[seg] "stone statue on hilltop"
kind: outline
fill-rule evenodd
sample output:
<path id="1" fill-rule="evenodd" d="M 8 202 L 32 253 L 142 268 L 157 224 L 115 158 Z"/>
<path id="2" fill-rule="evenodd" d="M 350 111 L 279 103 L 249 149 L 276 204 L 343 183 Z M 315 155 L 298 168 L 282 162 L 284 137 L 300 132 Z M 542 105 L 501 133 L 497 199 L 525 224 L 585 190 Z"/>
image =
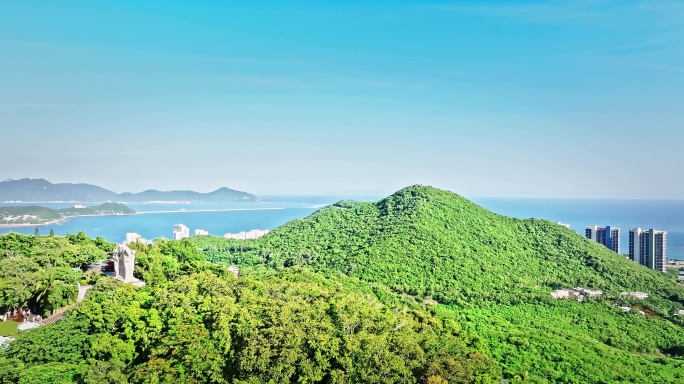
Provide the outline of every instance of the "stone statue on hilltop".
<path id="1" fill-rule="evenodd" d="M 135 251 L 131 250 L 128 246 L 122 244 L 117 246 L 113 253 L 112 258 L 114 265 L 115 278 L 126 283 L 132 283 L 138 281 L 133 275 L 135 263 Z"/>

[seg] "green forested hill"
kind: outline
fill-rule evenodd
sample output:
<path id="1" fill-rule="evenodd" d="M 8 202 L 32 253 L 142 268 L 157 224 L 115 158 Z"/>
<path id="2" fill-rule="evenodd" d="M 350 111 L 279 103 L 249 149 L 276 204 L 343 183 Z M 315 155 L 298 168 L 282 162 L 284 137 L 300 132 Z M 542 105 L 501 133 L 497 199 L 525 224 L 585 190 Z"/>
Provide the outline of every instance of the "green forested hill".
<path id="1" fill-rule="evenodd" d="M 402 190 L 377 203 L 342 202 L 322 209 L 307 218 L 290 222 L 257 241 L 244 243 L 242 255 L 236 241 L 205 239 L 197 239 L 198 244 L 211 258 L 239 262 L 265 263 L 273 266 L 306 265 L 318 270 L 334 270 L 369 281 L 381 282 L 400 292 L 433 297 L 440 302 L 455 304 L 460 300 L 487 299 L 506 300 L 524 295 L 537 295 L 545 287 L 555 288 L 580 286 L 603 290 L 612 296 L 627 291 L 645 291 L 662 296 L 684 298 L 684 290 L 662 274 L 637 265 L 568 229 L 547 221 L 532 219 L 524 220 L 509 218 L 492 213 L 453 193 L 429 187 L 414 186 Z"/>
<path id="2" fill-rule="evenodd" d="M 412 295 L 421 300 L 436 299 L 441 305 L 433 309 L 439 316 L 466 315 L 469 327 L 483 335 L 507 380 L 535 382 L 683 382 L 684 321 L 672 314 L 684 303 L 684 289 L 665 275 L 642 267 L 570 230 L 547 221 L 533 219 L 523 220 L 504 217 L 488 211 L 455 194 L 428 187 L 412 186 L 376 203 L 343 202 L 324 208 L 305 219 L 292 221 L 259 240 L 244 242 L 206 238 L 194 240 L 210 260 L 248 265 L 262 263 L 274 267 L 302 265 L 324 273 L 342 273 L 368 281 L 385 284 L 396 292 Z M 603 290 L 604 296 L 583 302 L 553 301 L 549 294 L 550 289 L 577 286 Z M 652 296 L 646 301 L 629 300 L 619 293 L 644 290 Z M 634 307 L 630 313 L 623 313 L 617 305 Z M 643 309 L 649 316 L 634 315 Z M 597 369 L 597 364 L 608 369 Z"/>

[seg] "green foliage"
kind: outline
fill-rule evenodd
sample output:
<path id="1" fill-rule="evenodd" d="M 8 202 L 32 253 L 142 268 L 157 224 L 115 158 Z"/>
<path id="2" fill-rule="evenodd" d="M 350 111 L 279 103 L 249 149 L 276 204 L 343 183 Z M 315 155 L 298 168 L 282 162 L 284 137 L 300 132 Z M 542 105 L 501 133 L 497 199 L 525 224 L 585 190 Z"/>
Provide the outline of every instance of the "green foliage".
<path id="1" fill-rule="evenodd" d="M 207 271 L 181 277 L 163 287 L 138 289 L 109 280 L 99 281 L 87 299 L 74 309 L 62 322 L 21 334 L 6 353 L 5 360 L 21 361 L 20 377 L 26 377 L 25 372 L 45 371 L 44 367 L 60 367 L 65 374 L 78 373 L 77 382 L 115 381 L 172 383 L 183 382 L 212 383 L 286 382 L 375 383 L 408 383 L 425 382 L 428 377 L 442 377 L 450 383 L 495 382 L 499 374 L 475 333 L 465 330 L 454 320 L 442 321 L 421 310 L 383 304 L 373 295 L 359 292 L 356 288 L 363 284 L 363 292 L 374 290 L 366 284 L 343 277 L 332 279 L 298 268 L 275 272 L 262 271 L 251 277 L 236 279 L 230 276 L 221 277 Z M 0 382 L 16 372 L 3 374 L 0 369 Z"/>
<path id="2" fill-rule="evenodd" d="M 540 285 L 556 288 L 582 286 L 603 290 L 614 295 L 624 291 L 646 291 L 659 296 L 684 298 L 684 288 L 672 283 L 662 274 L 628 262 L 623 258 L 568 229 L 547 221 L 533 219 L 523 220 L 509 218 L 494 214 L 454 194 L 432 188 L 415 186 L 404 189 L 377 203 L 342 202 L 325 208 L 302 220 L 294 220 L 261 239 L 245 242 L 241 250 L 239 241 L 210 237 L 204 237 L 191 240 L 214 262 L 223 261 L 240 265 L 254 265 L 261 264 L 275 266 L 307 265 L 319 271 L 337 271 L 369 281 L 384 283 L 398 292 L 431 297 L 443 303 L 476 302 L 483 300 L 499 300 L 503 302 L 536 296 Z"/>
<path id="3" fill-rule="evenodd" d="M 481 332 L 509 380 L 572 382 L 640 381 L 651 372 L 662 369 L 658 377 L 664 382 L 677 382 L 676 370 L 679 365 L 663 354 L 659 359 L 647 359 L 635 354 L 659 351 L 678 351 L 684 342 L 681 337 L 683 320 L 672 315 L 684 303 L 684 289 L 664 274 L 647 269 L 620 256 L 568 229 L 547 221 L 533 219 L 521 220 L 496 215 L 454 194 L 427 187 L 412 186 L 376 203 L 341 202 L 325 208 L 302 220 L 294 220 L 261 239 L 246 242 L 241 251 L 234 241 L 207 237 L 193 241 L 210 259 L 251 266 L 261 264 L 276 268 L 303 265 L 326 274 L 342 273 L 370 282 L 382 283 L 396 292 L 449 305 L 452 313 L 468 313 L 468 324 L 477 324 L 476 331 Z M 566 308 L 551 299 L 548 290 L 577 286 L 603 290 L 605 304 L 596 306 L 587 302 Z M 655 315 L 636 319 L 634 314 L 624 315 L 616 307 L 627 300 L 620 292 L 645 291 L 651 294 L 649 301 L 629 303 Z M 513 315 L 489 328 L 493 313 L 478 308 L 512 308 L 518 317 L 548 315 L 520 330 Z M 590 306 L 595 324 L 603 324 L 606 328 L 569 326 L 562 329 L 563 338 L 556 337 L 556 325 L 573 323 L 579 315 L 575 306 Z M 520 333 L 520 345 L 511 356 L 501 346 L 515 345 L 504 329 L 512 329 Z M 594 375 L 597 360 L 616 369 L 604 375 Z M 545 352 L 559 347 L 568 358 L 545 359 Z M 619 371 L 621 366 L 635 368 L 633 373 Z M 586 348 L 586 339 L 602 348 Z M 438 316 L 453 316 L 441 310 Z M 571 368 L 564 362 L 573 360 Z M 618 351 L 609 354 L 605 350 Z"/>
<path id="4" fill-rule="evenodd" d="M 20 333 L 16 340 L 10 344 L 10 348 L 8 352 L 9 357 L 18 359 L 28 366 L 41 365 L 56 362 L 70 364 L 79 364 L 86 352 L 88 336 L 79 330 L 74 321 L 61 321 L 51 326 L 41 327 L 37 329 Z"/>
<path id="5" fill-rule="evenodd" d="M 504 376 L 514 382 L 575 382 L 579 383 L 632 382 L 677 383 L 684 381 L 684 360 L 677 358 L 667 358 L 664 352 L 675 346 L 684 345 L 684 335 L 680 326 L 631 313 L 624 313 L 613 305 L 606 302 L 581 303 L 561 300 L 551 304 L 492 305 L 466 311 L 466 316 L 470 321 L 467 327 L 478 332 L 488 345 L 493 357 L 500 362 Z"/>
<path id="6" fill-rule="evenodd" d="M 50 363 L 49 364 L 33 366 L 26 369 L 21 372 L 18 383 L 21 384 L 43 384 L 47 383 L 62 384 L 70 384 L 75 382 L 82 369 L 79 365 L 74 364 Z"/>
<path id="7" fill-rule="evenodd" d="M 214 271 L 218 274 L 226 273 L 224 269 L 207 263 L 203 254 L 188 240 L 174 241 L 159 239 L 153 245 L 147 246 L 141 243 L 135 243 L 130 245 L 137 250 L 136 257 L 136 275 L 148 284 L 152 286 L 163 285 L 169 280 L 175 279 L 182 275 L 185 275 L 209 269 Z"/>
<path id="8" fill-rule="evenodd" d="M 48 312 L 73 302 L 77 296 L 76 283 L 81 277 L 71 269 L 106 258 L 105 250 L 114 246 L 104 241 L 92 240 L 81 233 L 62 237 L 53 236 L 43 237 L 29 236 L 13 233 L 0 236 L 0 311 L 28 306 L 32 307 L 35 312 Z"/>

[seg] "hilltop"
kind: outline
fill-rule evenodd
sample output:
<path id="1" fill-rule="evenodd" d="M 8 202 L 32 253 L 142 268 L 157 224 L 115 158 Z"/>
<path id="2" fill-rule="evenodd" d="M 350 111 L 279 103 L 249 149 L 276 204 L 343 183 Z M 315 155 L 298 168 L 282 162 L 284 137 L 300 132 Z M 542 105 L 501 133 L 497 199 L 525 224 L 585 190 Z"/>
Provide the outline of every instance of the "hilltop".
<path id="1" fill-rule="evenodd" d="M 6 179 L 0 183 L 0 201 L 11 202 L 52 202 L 59 201 L 82 202 L 101 202 L 105 201 L 124 202 L 177 201 L 206 201 L 219 202 L 252 201 L 258 200 L 256 196 L 248 193 L 224 187 L 208 193 L 202 193 L 191 191 L 168 191 L 148 190 L 137 193 L 126 192 L 119 194 L 101 187 L 89 184 L 53 183 L 43 179 L 24 179 L 16 180 Z"/>

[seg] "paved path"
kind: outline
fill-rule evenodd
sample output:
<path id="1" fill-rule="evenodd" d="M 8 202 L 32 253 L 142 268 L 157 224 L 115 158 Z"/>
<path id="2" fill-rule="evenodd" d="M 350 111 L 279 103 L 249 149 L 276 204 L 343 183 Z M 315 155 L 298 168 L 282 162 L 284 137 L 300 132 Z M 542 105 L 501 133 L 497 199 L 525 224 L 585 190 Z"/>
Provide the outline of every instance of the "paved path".
<path id="1" fill-rule="evenodd" d="M 87 291 L 93 287 L 92 285 L 87 285 L 83 286 L 79 284 L 78 285 L 78 293 L 77 302 L 80 302 L 85 298 Z"/>
<path id="2" fill-rule="evenodd" d="M 67 306 L 61 308 L 57 310 L 52 314 L 43 320 L 43 325 L 48 325 L 53 324 L 57 322 L 62 319 L 68 310 L 72 308 L 78 303 L 82 301 L 85 297 L 88 290 L 94 286 L 88 285 L 83 286 L 77 283 L 78 285 L 78 291 L 77 302 Z"/>

